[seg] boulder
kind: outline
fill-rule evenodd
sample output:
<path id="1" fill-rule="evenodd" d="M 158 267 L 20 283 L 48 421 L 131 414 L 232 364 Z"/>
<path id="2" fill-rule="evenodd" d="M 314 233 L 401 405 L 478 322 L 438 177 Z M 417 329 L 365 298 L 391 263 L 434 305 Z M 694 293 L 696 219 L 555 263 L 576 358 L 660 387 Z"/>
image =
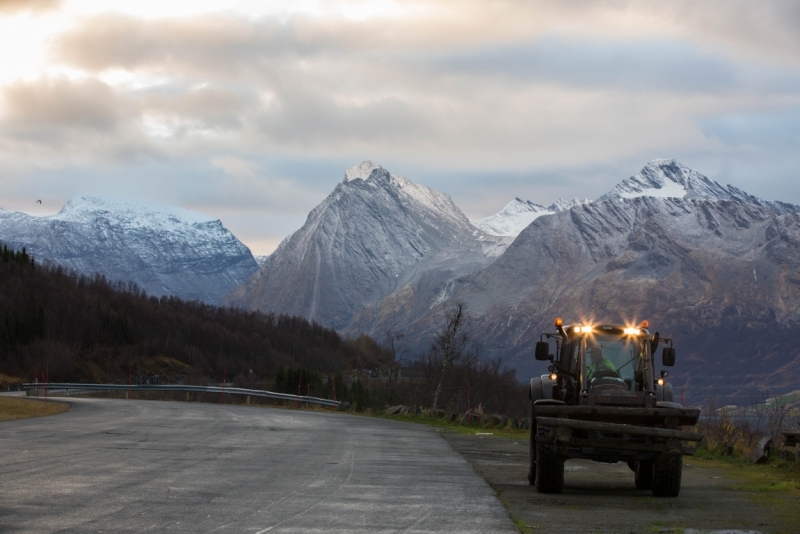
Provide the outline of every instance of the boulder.
<path id="1" fill-rule="evenodd" d="M 480 415 L 472 411 L 467 411 L 462 417 L 460 421 L 461 424 L 465 425 L 478 423 L 480 420 Z"/>
<path id="2" fill-rule="evenodd" d="M 387 409 L 386 412 L 387 415 L 393 415 L 400 414 L 400 413 L 404 407 L 403 405 L 397 405 Z"/>
<path id="3" fill-rule="evenodd" d="M 451 422 L 457 422 L 459 419 L 458 414 L 456 413 L 451 413 L 447 419 Z"/>
<path id="4" fill-rule="evenodd" d="M 409 413 L 410 409 L 411 408 L 407 406 L 403 406 L 399 413 L 401 415 L 405 415 Z"/>
<path id="5" fill-rule="evenodd" d="M 523 429 L 529 429 L 531 424 L 530 422 L 530 418 L 526 417 L 521 420 L 520 424 L 520 428 Z"/>
<path id="6" fill-rule="evenodd" d="M 732 443 L 725 443 L 724 446 L 724 454 L 728 456 L 729 456 L 733 455 L 734 449 L 734 444 Z"/>
<path id="7" fill-rule="evenodd" d="M 420 415 L 421 411 L 419 407 L 415 405 L 415 406 L 411 408 L 410 413 L 413 415 Z"/>
<path id="8" fill-rule="evenodd" d="M 519 428 L 520 424 L 519 420 L 515 417 L 512 417 L 510 420 L 510 425 L 509 423 L 510 428 L 515 429 Z"/>
<path id="9" fill-rule="evenodd" d="M 338 410 L 343 411 L 349 411 L 351 407 L 351 405 L 350 403 L 345 401 L 346 402 L 343 402 L 339 405 Z"/>
<path id="10" fill-rule="evenodd" d="M 777 458 L 789 462 L 796 462 L 795 451 L 786 448 L 782 448 L 777 450 Z"/>
<path id="11" fill-rule="evenodd" d="M 501 417 L 500 426 L 502 427 L 506 427 L 508 423 L 509 419 L 507 415 L 502 415 Z"/>
<path id="12" fill-rule="evenodd" d="M 773 436 L 764 436 L 758 443 L 750 454 L 749 459 L 752 463 L 761 464 L 767 461 L 773 442 Z"/>
<path id="13" fill-rule="evenodd" d="M 498 427 L 503 425 L 503 418 L 499 415 L 492 415 L 490 416 L 489 417 L 489 421 L 492 425 L 494 427 Z"/>

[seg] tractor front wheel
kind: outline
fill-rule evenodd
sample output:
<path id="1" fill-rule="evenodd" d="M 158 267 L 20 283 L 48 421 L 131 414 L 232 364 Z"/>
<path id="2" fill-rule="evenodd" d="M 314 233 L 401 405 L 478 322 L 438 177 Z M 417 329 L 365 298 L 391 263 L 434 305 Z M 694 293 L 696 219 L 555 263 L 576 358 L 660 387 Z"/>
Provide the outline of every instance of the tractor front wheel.
<path id="1" fill-rule="evenodd" d="M 652 486 L 652 491 L 654 496 L 663 497 L 676 497 L 680 493 L 681 485 L 683 457 L 680 455 L 669 455 L 663 454 L 654 464 Z"/>
<path id="2" fill-rule="evenodd" d="M 536 457 L 535 484 L 538 492 L 543 493 L 561 493 L 563 489 L 564 479 L 564 460 L 556 453 L 552 444 L 536 443 Z M 547 435 L 549 428 L 541 428 L 537 435 Z"/>

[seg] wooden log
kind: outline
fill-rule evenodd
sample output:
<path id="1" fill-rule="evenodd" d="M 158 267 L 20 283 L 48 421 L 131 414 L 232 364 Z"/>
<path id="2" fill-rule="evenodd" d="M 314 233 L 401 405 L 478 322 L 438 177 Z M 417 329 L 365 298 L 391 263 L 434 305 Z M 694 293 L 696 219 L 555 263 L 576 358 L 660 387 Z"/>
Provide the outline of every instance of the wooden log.
<path id="1" fill-rule="evenodd" d="M 551 427 L 564 427 L 582 430 L 590 430 L 609 433 L 648 436 L 653 437 L 670 438 L 691 441 L 699 441 L 703 439 L 703 434 L 667 429 L 663 429 L 622 424 L 594 422 L 568 419 L 564 418 L 540 417 L 536 418 L 537 424 L 542 426 Z"/>
<path id="2" fill-rule="evenodd" d="M 785 440 L 785 445 L 788 446 L 800 445 L 800 432 L 784 432 Z"/>
<path id="3" fill-rule="evenodd" d="M 671 417 L 671 422 L 680 425 L 692 425 L 696 424 L 700 414 L 700 409 L 672 408 L 642 408 L 595 406 L 570 406 L 536 405 L 537 416 L 547 416 L 556 417 L 563 414 L 571 419 L 593 421 L 635 423 L 640 424 L 665 424 L 666 419 Z"/>
<path id="4" fill-rule="evenodd" d="M 642 452 L 665 453 L 688 455 L 693 455 L 696 449 L 689 447 L 670 447 L 666 444 L 661 443 L 657 444 L 652 444 L 629 442 L 614 440 L 586 439 L 579 438 L 571 438 L 568 444 L 569 447 L 582 447 L 604 449 L 637 451 Z M 552 443 L 552 439 L 550 439 L 546 436 L 536 436 L 536 443 Z"/>

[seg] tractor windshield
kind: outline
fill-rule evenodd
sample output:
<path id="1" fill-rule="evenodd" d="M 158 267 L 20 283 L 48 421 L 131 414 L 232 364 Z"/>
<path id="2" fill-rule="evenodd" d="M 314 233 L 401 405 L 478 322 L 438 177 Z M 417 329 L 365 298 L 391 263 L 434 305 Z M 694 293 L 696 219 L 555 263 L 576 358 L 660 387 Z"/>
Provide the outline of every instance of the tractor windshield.
<path id="1" fill-rule="evenodd" d="M 590 388 L 602 385 L 622 387 L 629 390 L 635 390 L 635 374 L 640 371 L 643 345 L 637 336 L 613 335 L 605 334 L 588 336 L 586 339 L 584 364 L 585 368 L 586 383 Z"/>

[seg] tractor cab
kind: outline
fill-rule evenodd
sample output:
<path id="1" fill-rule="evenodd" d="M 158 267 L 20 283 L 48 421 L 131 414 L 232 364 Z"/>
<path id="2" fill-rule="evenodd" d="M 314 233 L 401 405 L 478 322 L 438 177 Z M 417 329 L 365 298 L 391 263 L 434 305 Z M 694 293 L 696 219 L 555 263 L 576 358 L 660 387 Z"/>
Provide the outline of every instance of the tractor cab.
<path id="1" fill-rule="evenodd" d="M 537 360 L 550 360 L 549 375 L 542 376 L 542 384 L 550 387 L 549 395 L 541 396 L 570 405 L 608 405 L 654 407 L 657 401 L 672 401 L 671 387 L 666 382 L 667 371 L 656 374 L 653 355 L 659 343 L 664 342 L 671 344 L 671 340 L 660 338 L 658 333 L 651 335 L 646 321 L 637 327 L 613 324 L 603 324 L 597 325 L 579 324 L 564 326 L 556 320 L 557 333 L 544 333 L 537 344 L 535 355 Z M 674 364 L 674 348 L 665 346 L 661 363 L 667 367 Z M 555 355 L 550 353 L 551 345 L 549 339 L 555 339 Z"/>

